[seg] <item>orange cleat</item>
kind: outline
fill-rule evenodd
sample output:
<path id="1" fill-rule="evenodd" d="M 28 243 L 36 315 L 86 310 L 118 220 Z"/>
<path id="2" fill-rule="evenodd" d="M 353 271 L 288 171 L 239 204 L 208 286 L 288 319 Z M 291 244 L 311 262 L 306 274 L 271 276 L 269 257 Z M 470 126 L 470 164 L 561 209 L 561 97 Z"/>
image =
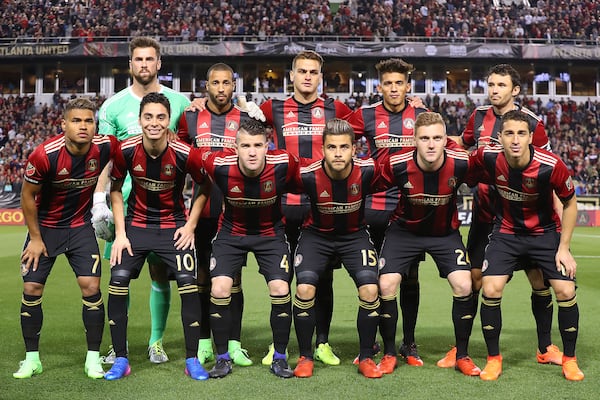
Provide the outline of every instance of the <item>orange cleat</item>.
<path id="1" fill-rule="evenodd" d="M 358 371 L 364 376 L 368 378 L 382 378 L 383 374 L 375 363 L 372 358 L 366 358 L 359 362 Z"/>
<path id="2" fill-rule="evenodd" d="M 502 371 L 502 355 L 497 355 L 495 356 L 487 356 L 487 363 L 485 367 L 480 374 L 480 379 L 488 381 L 495 380 L 501 375 Z"/>
<path id="3" fill-rule="evenodd" d="M 379 370 L 384 374 L 392 374 L 397 365 L 397 357 L 394 355 L 389 354 L 385 354 L 378 365 Z"/>
<path id="4" fill-rule="evenodd" d="M 437 366 L 441 368 L 451 368 L 456 366 L 456 353 L 457 351 L 455 346 L 453 346 L 446 354 L 444 357 L 437 362 Z"/>
<path id="5" fill-rule="evenodd" d="M 403 357 L 408 365 L 421 367 L 424 364 L 417 351 L 417 345 L 413 342 L 408 345 L 403 343 L 399 350 L 400 355 Z"/>
<path id="6" fill-rule="evenodd" d="M 314 361 L 302 355 L 298 360 L 297 364 L 294 370 L 294 374 L 296 377 L 305 378 L 311 377 L 313 374 L 314 365 Z"/>
<path id="7" fill-rule="evenodd" d="M 562 370 L 563 374 L 567 380 L 574 381 L 582 381 L 584 378 L 584 373 L 580 370 L 578 366 L 576 357 L 571 357 L 563 356 L 562 361 Z"/>
<path id="8" fill-rule="evenodd" d="M 481 372 L 481 369 L 475 365 L 471 358 L 467 356 L 456 360 L 456 364 L 455 369 L 465 375 L 470 376 L 479 376 Z"/>
<path id="9" fill-rule="evenodd" d="M 539 352 L 539 348 L 536 353 L 537 362 L 541 364 L 547 364 L 562 365 L 563 359 L 563 354 L 557 346 L 553 344 L 546 347 L 547 351 L 543 354 Z"/>

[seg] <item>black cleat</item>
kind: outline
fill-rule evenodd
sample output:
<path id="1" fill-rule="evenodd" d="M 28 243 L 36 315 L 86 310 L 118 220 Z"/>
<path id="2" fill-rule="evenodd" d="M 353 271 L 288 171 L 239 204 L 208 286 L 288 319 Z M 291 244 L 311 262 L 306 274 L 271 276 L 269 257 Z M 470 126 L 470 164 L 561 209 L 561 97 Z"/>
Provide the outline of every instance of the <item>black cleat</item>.
<path id="1" fill-rule="evenodd" d="M 290 378 L 294 376 L 294 372 L 289 366 L 285 359 L 274 359 L 271 365 L 270 369 L 272 373 L 281 378 Z"/>
<path id="2" fill-rule="evenodd" d="M 226 376 L 232 372 L 232 361 L 228 359 L 222 358 L 218 358 L 215 365 L 209 372 L 210 378 L 222 378 Z"/>

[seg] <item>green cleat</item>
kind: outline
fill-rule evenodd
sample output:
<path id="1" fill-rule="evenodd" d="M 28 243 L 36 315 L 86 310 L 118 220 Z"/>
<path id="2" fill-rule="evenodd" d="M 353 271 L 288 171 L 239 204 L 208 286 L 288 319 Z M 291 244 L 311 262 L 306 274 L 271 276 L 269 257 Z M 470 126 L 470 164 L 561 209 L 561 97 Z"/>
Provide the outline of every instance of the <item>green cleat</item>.
<path id="1" fill-rule="evenodd" d="M 17 372 L 13 373 L 13 377 L 19 379 L 23 379 L 32 377 L 34 375 L 41 374 L 43 371 L 41 361 L 24 360 L 20 362 L 20 366 Z"/>
<path id="2" fill-rule="evenodd" d="M 327 343 L 320 343 L 314 353 L 314 360 L 320 361 L 327 365 L 335 366 L 340 364 L 340 360 L 333 352 L 331 346 Z"/>
<path id="3" fill-rule="evenodd" d="M 274 353 L 274 345 L 272 342 L 269 346 L 267 354 L 263 357 L 262 362 L 261 360 L 262 365 L 271 366 L 272 364 Z"/>
<path id="4" fill-rule="evenodd" d="M 246 349 L 241 348 L 241 344 L 239 341 L 231 340 L 228 343 L 228 352 L 234 364 L 240 366 L 249 366 L 253 364 L 252 360 L 250 359 Z"/>
<path id="5" fill-rule="evenodd" d="M 99 352 L 93 351 L 88 351 L 85 362 L 84 371 L 89 378 L 96 379 L 102 379 L 104 376 L 104 371 L 102 367 L 102 364 Z"/>
<path id="6" fill-rule="evenodd" d="M 210 362 L 215 360 L 214 352 L 213 351 L 211 339 L 200 339 L 199 342 L 197 357 L 201 364 L 205 364 L 206 362 Z"/>

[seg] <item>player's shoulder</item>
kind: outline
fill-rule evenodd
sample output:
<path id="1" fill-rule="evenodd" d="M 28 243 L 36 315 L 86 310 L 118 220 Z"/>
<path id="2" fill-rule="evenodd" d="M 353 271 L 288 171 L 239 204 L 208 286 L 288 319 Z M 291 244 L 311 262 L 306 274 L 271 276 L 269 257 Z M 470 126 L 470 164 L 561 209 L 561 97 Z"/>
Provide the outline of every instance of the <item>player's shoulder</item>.
<path id="1" fill-rule="evenodd" d="M 487 105 L 483 105 L 477 106 L 473 112 L 473 115 L 480 113 L 486 114 L 484 113 L 490 112 L 491 109 L 493 113 L 493 106 L 489 104 L 485 104 Z"/>
<path id="2" fill-rule="evenodd" d="M 526 107 L 522 106 L 519 107 L 519 108 L 521 112 L 522 112 L 528 116 L 528 117 L 536 122 L 537 122 L 541 121 L 540 117 L 537 115 L 531 110 Z"/>
<path id="3" fill-rule="evenodd" d="M 114 145 L 118 144 L 118 140 L 115 136 L 109 135 L 95 134 L 92 140 L 92 143 L 98 145 L 104 145 L 109 144 Z"/>
<path id="4" fill-rule="evenodd" d="M 176 100 L 176 101 L 190 104 L 190 101 L 187 96 L 173 89 L 163 85 L 161 85 L 161 93 L 163 93 L 169 100 L 170 101 Z"/>
<path id="5" fill-rule="evenodd" d="M 100 108 L 100 113 L 107 112 L 112 109 L 118 109 L 122 103 L 130 101 L 133 96 L 131 92 L 129 87 L 127 87 L 114 94 L 114 95 L 106 99 L 103 103 Z"/>
<path id="6" fill-rule="evenodd" d="M 375 162 L 374 159 L 369 157 L 369 158 L 362 159 L 360 158 L 354 158 L 353 161 L 356 166 L 363 168 L 373 167 L 375 166 Z"/>
<path id="7" fill-rule="evenodd" d="M 65 145 L 65 138 L 62 134 L 48 139 L 43 142 L 42 145 L 38 147 L 40 153 L 43 148 L 43 153 L 49 154 L 61 150 Z"/>
<path id="8" fill-rule="evenodd" d="M 555 166 L 560 160 L 559 156 L 545 149 L 538 147 L 533 146 L 533 159 L 543 164 L 551 166 Z"/>
<path id="9" fill-rule="evenodd" d="M 396 153 L 393 154 L 389 156 L 389 163 L 392 165 L 401 163 L 405 163 L 413 160 L 415 151 L 414 149 L 410 149 L 412 150 L 403 151 Z"/>
<path id="10" fill-rule="evenodd" d="M 461 149 L 445 148 L 446 154 L 450 157 L 455 159 L 464 160 L 468 160 L 469 156 L 467 152 Z"/>
<path id="11" fill-rule="evenodd" d="M 185 142 L 178 139 L 177 140 L 171 141 L 169 143 L 169 147 L 176 151 L 177 152 L 186 154 L 186 155 L 190 153 L 192 146 Z"/>
<path id="12" fill-rule="evenodd" d="M 134 147 L 138 145 L 141 145 L 143 139 L 142 135 L 137 135 L 126 139 L 121 142 L 121 149 L 125 149 Z"/>
<path id="13" fill-rule="evenodd" d="M 302 166 L 300 169 L 301 174 L 306 174 L 314 172 L 322 168 L 322 160 L 316 160 L 314 161 Z"/>
<path id="14" fill-rule="evenodd" d="M 291 154 L 288 152 L 284 150 L 279 149 L 275 149 L 273 150 L 268 150 L 266 154 L 266 158 L 268 163 L 273 164 L 288 163 L 290 158 L 291 158 Z"/>
<path id="15" fill-rule="evenodd" d="M 362 111 L 371 110 L 372 110 L 383 107 L 383 102 L 381 101 L 377 101 L 379 102 L 371 103 L 373 104 L 362 105 L 358 110 Z"/>

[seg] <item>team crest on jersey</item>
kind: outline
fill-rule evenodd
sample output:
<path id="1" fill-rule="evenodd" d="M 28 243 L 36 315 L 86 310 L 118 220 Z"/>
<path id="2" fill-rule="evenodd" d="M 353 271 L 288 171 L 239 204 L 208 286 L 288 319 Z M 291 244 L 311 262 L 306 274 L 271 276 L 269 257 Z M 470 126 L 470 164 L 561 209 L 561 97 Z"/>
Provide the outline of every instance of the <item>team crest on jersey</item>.
<path id="1" fill-rule="evenodd" d="M 350 188 L 350 191 L 352 195 L 358 195 L 360 190 L 360 188 L 358 184 L 352 184 Z"/>
<path id="2" fill-rule="evenodd" d="M 263 183 L 263 191 L 267 193 L 269 193 L 273 191 L 273 181 L 269 180 Z"/>
<path id="3" fill-rule="evenodd" d="M 316 107 L 312 109 L 312 114 L 313 118 L 317 118 L 319 119 L 323 118 L 324 111 L 323 110 L 321 107 Z"/>
<path id="4" fill-rule="evenodd" d="M 90 159 L 87 164 L 87 170 L 91 172 L 93 172 L 97 170 L 98 166 L 98 160 L 96 159 Z"/>
<path id="5" fill-rule="evenodd" d="M 488 268 L 489 264 L 487 259 L 484 259 L 483 262 L 482 269 L 482 273 Z"/>
<path id="6" fill-rule="evenodd" d="M 229 121 L 227 125 L 227 129 L 231 131 L 237 131 L 239 127 L 239 124 L 235 121 Z"/>
<path id="7" fill-rule="evenodd" d="M 168 176 L 170 176 L 173 174 L 174 170 L 174 166 L 170 164 L 166 164 L 163 169 L 163 173 Z"/>
<path id="8" fill-rule="evenodd" d="M 381 270 L 383 269 L 386 263 L 386 262 L 385 258 L 381 257 L 380 259 L 379 257 L 378 269 Z"/>
<path id="9" fill-rule="evenodd" d="M 303 257 L 302 254 L 296 254 L 295 258 L 294 259 L 294 265 L 295 267 L 299 266 L 302 262 L 303 261 Z"/>
<path id="10" fill-rule="evenodd" d="M 451 188 L 456 188 L 457 184 L 457 178 L 454 176 L 453 176 L 448 179 L 448 186 Z"/>
<path id="11" fill-rule="evenodd" d="M 566 181 L 565 184 L 567 188 L 569 191 L 573 190 L 573 185 L 572 178 L 569 176 Z"/>
<path id="12" fill-rule="evenodd" d="M 536 187 L 537 186 L 535 178 L 524 178 L 524 180 L 523 182 L 526 188 L 527 187 L 528 189 L 532 189 Z"/>
<path id="13" fill-rule="evenodd" d="M 211 257 L 210 259 L 209 266 L 209 270 L 213 271 L 216 267 L 217 262 L 215 257 Z"/>
<path id="14" fill-rule="evenodd" d="M 403 127 L 407 129 L 413 129 L 414 127 L 415 122 L 414 119 L 410 118 L 407 118 L 403 120 Z"/>
<path id="15" fill-rule="evenodd" d="M 29 162 L 28 162 L 25 173 L 27 176 L 31 176 L 35 174 L 36 170 L 36 168 Z"/>

